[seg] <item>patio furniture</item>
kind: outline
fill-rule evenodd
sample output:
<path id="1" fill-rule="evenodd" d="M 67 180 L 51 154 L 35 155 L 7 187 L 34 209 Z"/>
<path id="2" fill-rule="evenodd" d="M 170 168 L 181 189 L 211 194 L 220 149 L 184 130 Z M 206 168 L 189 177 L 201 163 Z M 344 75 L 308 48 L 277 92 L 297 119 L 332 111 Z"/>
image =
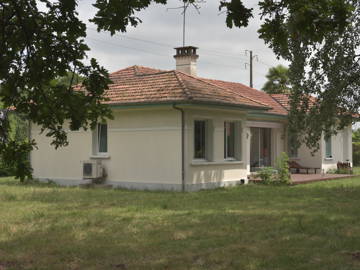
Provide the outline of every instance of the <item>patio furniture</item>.
<path id="1" fill-rule="evenodd" d="M 320 168 L 306 167 L 302 166 L 298 163 L 295 161 L 290 161 L 288 162 L 290 171 L 290 173 L 292 169 L 295 169 L 296 173 L 301 173 L 301 170 L 306 170 L 306 174 L 309 174 L 309 170 L 314 170 L 315 174 L 318 172 L 316 171 L 321 169 Z"/>
<path id="2" fill-rule="evenodd" d="M 352 174 L 352 170 L 351 163 L 349 162 L 339 162 L 338 161 L 337 166 L 338 171 L 342 171 L 348 173 L 348 174 Z"/>

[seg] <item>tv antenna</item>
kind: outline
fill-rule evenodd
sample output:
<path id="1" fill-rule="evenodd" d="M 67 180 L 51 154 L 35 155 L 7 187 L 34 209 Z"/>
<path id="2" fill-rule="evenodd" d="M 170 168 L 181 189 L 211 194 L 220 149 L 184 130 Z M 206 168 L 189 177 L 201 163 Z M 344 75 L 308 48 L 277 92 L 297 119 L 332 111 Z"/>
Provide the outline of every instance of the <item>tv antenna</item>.
<path id="1" fill-rule="evenodd" d="M 180 9 L 182 10 L 181 15 L 183 15 L 183 48 L 185 45 L 185 41 L 186 23 L 186 13 L 189 7 L 193 6 L 199 15 L 201 6 L 200 5 L 201 3 L 205 3 L 207 1 L 201 0 L 193 0 L 195 1 L 187 0 L 183 0 L 183 6 L 172 8 L 167 8 L 167 10 L 176 9 Z"/>

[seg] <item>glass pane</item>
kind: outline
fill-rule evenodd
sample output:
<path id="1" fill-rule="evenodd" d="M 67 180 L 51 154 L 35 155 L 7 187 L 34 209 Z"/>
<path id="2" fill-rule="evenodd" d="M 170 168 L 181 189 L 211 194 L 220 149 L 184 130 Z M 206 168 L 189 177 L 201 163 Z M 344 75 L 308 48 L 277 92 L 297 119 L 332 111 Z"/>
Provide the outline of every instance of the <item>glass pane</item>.
<path id="1" fill-rule="evenodd" d="M 251 168 L 255 168 L 260 167 L 259 161 L 260 157 L 259 155 L 260 153 L 259 148 L 260 144 L 259 143 L 260 134 L 259 130 L 261 129 L 252 127 L 251 130 L 251 135 L 250 154 L 250 166 Z"/>
<path id="2" fill-rule="evenodd" d="M 261 148 L 260 155 L 260 165 L 261 167 L 266 166 L 271 166 L 271 154 L 270 156 L 271 150 L 271 129 L 267 128 L 261 128 L 260 131 L 260 138 L 261 136 L 260 143 L 260 150 Z"/>
<path id="3" fill-rule="evenodd" d="M 235 158 L 235 123 L 233 122 L 225 122 L 224 135 L 225 133 L 225 158 Z"/>
<path id="4" fill-rule="evenodd" d="M 326 156 L 327 158 L 332 157 L 332 151 L 331 138 L 329 138 L 325 140 L 326 148 Z"/>
<path id="5" fill-rule="evenodd" d="M 206 122 L 204 121 L 195 121 L 194 124 L 194 158 L 197 159 L 205 159 L 205 149 L 206 143 L 205 145 L 206 129 Z"/>
<path id="6" fill-rule="evenodd" d="M 99 124 L 98 127 L 98 131 L 99 149 L 99 153 L 106 153 L 108 152 L 107 145 L 107 125 L 105 124 Z"/>

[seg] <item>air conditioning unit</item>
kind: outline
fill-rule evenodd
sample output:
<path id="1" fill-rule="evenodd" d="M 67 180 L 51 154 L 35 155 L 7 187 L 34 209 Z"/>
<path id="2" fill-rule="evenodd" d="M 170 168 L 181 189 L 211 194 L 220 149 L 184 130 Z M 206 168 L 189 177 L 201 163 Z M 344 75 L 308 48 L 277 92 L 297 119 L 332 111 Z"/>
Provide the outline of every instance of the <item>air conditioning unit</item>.
<path id="1" fill-rule="evenodd" d="M 83 161 L 83 179 L 98 179 L 103 177 L 103 167 L 101 164 L 101 162 L 97 161 L 89 160 L 91 161 Z"/>

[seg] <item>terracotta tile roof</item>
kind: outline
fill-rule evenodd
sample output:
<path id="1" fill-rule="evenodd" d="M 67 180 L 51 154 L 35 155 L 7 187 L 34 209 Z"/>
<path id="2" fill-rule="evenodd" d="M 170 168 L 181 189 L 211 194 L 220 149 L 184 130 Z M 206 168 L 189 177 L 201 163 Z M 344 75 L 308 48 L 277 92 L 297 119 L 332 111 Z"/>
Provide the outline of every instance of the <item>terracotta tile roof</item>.
<path id="1" fill-rule="evenodd" d="M 271 94 L 272 97 L 288 111 L 290 110 L 289 95 L 290 94 Z"/>
<path id="2" fill-rule="evenodd" d="M 139 66 L 132 66 L 110 74 L 110 78 L 113 82 L 105 93 L 105 96 L 110 99 L 105 103 L 124 105 L 122 104 L 155 103 L 184 102 L 231 105 L 240 106 L 250 106 L 258 109 L 267 110 L 269 109 L 267 105 L 248 98 L 230 89 L 226 89 L 198 78 L 183 73 L 178 71 L 165 71 Z"/>
<path id="3" fill-rule="evenodd" d="M 290 111 L 290 95 L 288 94 L 271 94 L 272 97 L 288 111 Z M 313 107 L 318 101 L 316 97 L 308 95 L 309 101 L 309 108 Z"/>
<path id="4" fill-rule="evenodd" d="M 212 104 L 220 104 L 236 106 L 246 106 L 261 110 L 268 113 L 283 115 L 287 115 L 287 109 L 277 98 L 255 89 L 246 86 L 240 83 L 221 81 L 191 76 L 175 70 L 169 71 L 160 70 L 141 66 L 132 66 L 127 68 L 111 73 L 110 78 L 113 82 L 105 93 L 105 96 L 110 99 L 105 103 L 122 105 L 181 102 Z"/>
<path id="5" fill-rule="evenodd" d="M 240 83 L 209 79 L 203 79 L 205 80 L 212 83 L 231 90 L 240 94 L 250 99 L 255 100 L 271 108 L 268 112 L 269 113 L 284 115 L 287 115 L 287 110 L 270 95 L 262 91 L 252 88 Z"/>

